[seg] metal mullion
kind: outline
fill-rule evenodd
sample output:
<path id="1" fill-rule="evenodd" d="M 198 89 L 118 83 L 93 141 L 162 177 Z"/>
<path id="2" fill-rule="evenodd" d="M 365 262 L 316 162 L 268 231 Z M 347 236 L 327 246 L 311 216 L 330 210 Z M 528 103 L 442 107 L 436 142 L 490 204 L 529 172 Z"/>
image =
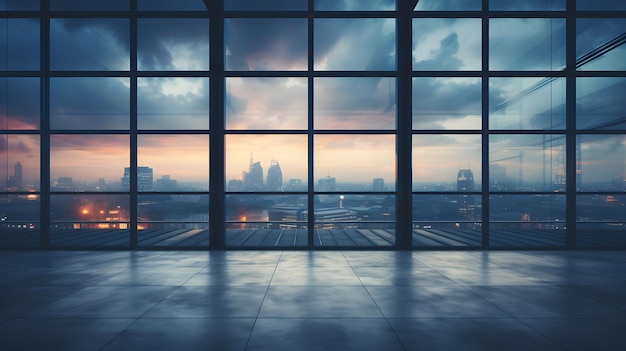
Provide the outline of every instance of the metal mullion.
<path id="1" fill-rule="evenodd" d="M 577 140 L 576 129 L 576 81 L 577 77 L 576 66 L 576 23 L 577 15 L 574 0 L 566 3 L 566 11 L 567 15 L 566 22 L 566 143 L 565 148 L 566 158 L 565 162 L 566 172 L 566 244 L 568 248 L 574 248 L 576 245 L 576 197 L 577 193 L 576 156 L 576 144 Z"/>
<path id="2" fill-rule="evenodd" d="M 44 249 L 49 249 L 50 245 L 50 229 L 51 225 L 50 212 L 50 166 L 50 94 L 50 72 L 49 68 L 50 58 L 50 24 L 49 1 L 41 1 L 40 18 L 40 119 L 40 225 L 40 246 Z"/>
<path id="3" fill-rule="evenodd" d="M 481 149 L 482 153 L 481 157 L 482 159 L 481 169 L 482 175 L 482 196 L 481 200 L 482 206 L 481 218 L 482 226 L 482 248 L 489 248 L 490 244 L 490 205 L 489 201 L 490 197 L 489 152 L 489 139 L 490 135 L 489 126 L 489 79 L 490 75 L 489 66 L 489 25 L 490 19 L 488 11 L 489 9 L 489 0 L 483 0 L 482 9 L 482 21 L 481 25 L 482 31 L 482 45 L 481 49 L 482 53 L 482 65 L 481 69 L 482 75 L 482 123 L 481 127 L 482 133 Z"/>
<path id="4" fill-rule="evenodd" d="M 308 155 L 307 162 L 307 175 L 308 179 L 307 184 L 307 209 L 308 213 L 307 218 L 307 247 L 312 250 L 315 245 L 315 233 L 314 229 L 315 223 L 315 212 L 314 173 L 314 110 L 313 106 L 314 102 L 314 82 L 315 78 L 314 67 L 314 24 L 315 20 L 314 5 L 314 0 L 309 0 L 307 16 L 308 20 L 308 50 L 307 54 L 308 60 L 307 74 L 308 86 L 308 90 L 307 94 L 308 104 L 307 113 L 308 111 L 307 150 Z"/>
<path id="5" fill-rule="evenodd" d="M 130 209 L 130 230 L 129 245 L 131 249 L 136 249 L 138 241 L 138 177 L 137 173 L 138 161 L 137 113 L 137 39 L 138 27 L 136 14 L 137 4 L 137 0 L 131 0 L 131 11 L 132 15 L 130 19 L 130 161 L 130 196 L 129 203 Z"/>

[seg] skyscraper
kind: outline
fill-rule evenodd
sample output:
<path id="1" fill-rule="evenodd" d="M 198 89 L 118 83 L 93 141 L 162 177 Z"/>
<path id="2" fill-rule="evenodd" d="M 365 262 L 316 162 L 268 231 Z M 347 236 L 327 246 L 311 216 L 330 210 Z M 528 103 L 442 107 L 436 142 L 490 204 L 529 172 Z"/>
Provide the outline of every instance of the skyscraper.
<path id="1" fill-rule="evenodd" d="M 283 191 L 282 180 L 282 172 L 279 163 L 275 160 L 271 160 L 267 175 L 267 190 L 272 191 Z"/>
<path id="2" fill-rule="evenodd" d="M 375 178 L 373 179 L 372 190 L 375 191 L 384 191 L 384 179 L 382 178 Z"/>
<path id="3" fill-rule="evenodd" d="M 244 170 L 243 177 L 243 185 L 245 191 L 258 191 L 263 190 L 263 169 L 260 162 L 254 162 L 252 154 L 251 153 L 249 169 L 247 173 Z"/>
<path id="4" fill-rule="evenodd" d="M 9 187 L 18 190 L 22 190 L 23 188 L 23 170 L 22 166 L 20 162 L 17 162 L 14 167 L 14 175 L 9 177 L 8 184 Z"/>
<path id="5" fill-rule="evenodd" d="M 137 167 L 137 179 L 138 191 L 149 191 L 153 190 L 153 169 L 149 167 Z M 130 190 L 130 167 L 126 167 L 124 170 L 124 174 L 121 180 L 123 190 Z"/>
<path id="6" fill-rule="evenodd" d="M 457 191 L 462 192 L 474 192 L 474 181 L 473 172 L 469 169 L 460 169 L 457 175 Z M 467 215 L 474 211 L 474 195 L 468 194 L 460 194 L 458 201 L 458 208 L 460 213 Z"/>

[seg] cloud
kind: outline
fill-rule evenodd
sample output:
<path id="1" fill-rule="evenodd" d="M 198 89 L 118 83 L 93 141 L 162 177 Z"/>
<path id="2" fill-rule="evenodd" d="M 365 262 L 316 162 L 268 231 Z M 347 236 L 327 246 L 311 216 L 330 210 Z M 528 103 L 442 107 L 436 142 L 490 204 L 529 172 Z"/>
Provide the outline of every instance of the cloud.
<path id="1" fill-rule="evenodd" d="M 8 126 L 8 129 L 38 129 L 40 122 L 39 87 L 39 78 L 0 78 L 0 111 L 7 112 L 0 115 L 0 124 L 3 126 Z"/>
<path id="2" fill-rule="evenodd" d="M 287 1 L 281 0 L 265 0 L 261 1 L 257 0 L 225 0 L 224 8 L 228 11 L 259 11 L 257 10 L 266 11 L 274 10 L 283 11 L 290 11 L 307 10 L 307 0 L 291 0 Z M 212 0 L 204 0 L 208 2 Z"/>
<path id="3" fill-rule="evenodd" d="M 473 10 L 481 10 L 481 0 L 419 0 L 415 7 L 415 11 L 433 11 L 437 10 L 442 11 L 450 11 Z"/>
<path id="4" fill-rule="evenodd" d="M 345 10 L 356 11 L 391 11 L 396 9 L 396 0 L 370 0 L 366 1 L 356 0 L 315 0 L 315 10 L 324 11 L 341 11 Z"/>

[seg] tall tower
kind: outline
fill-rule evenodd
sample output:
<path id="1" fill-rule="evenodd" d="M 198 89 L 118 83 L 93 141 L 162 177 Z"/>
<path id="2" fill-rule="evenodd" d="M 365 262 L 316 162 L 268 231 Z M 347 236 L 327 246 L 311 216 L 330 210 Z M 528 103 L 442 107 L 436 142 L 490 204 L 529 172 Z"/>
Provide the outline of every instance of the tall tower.
<path id="1" fill-rule="evenodd" d="M 143 167 L 139 166 L 141 167 L 137 167 L 137 179 L 138 191 L 149 191 L 153 190 L 153 169 L 149 167 Z M 130 189 L 130 167 L 125 167 L 123 176 L 121 180 L 122 186 L 123 189 L 128 190 Z"/>
<path id="2" fill-rule="evenodd" d="M 462 192 L 474 192 L 474 181 L 473 172 L 469 169 L 460 169 L 457 175 L 457 191 Z M 461 214 L 470 215 L 473 211 L 475 207 L 474 199 L 474 195 L 468 194 L 460 194 L 457 202 L 459 211 Z"/>
<path id="3" fill-rule="evenodd" d="M 22 166 L 20 162 L 17 162 L 14 167 L 14 172 L 13 176 L 10 176 L 8 180 L 8 185 L 10 188 L 14 188 L 17 190 L 22 190 L 23 188 L 23 170 Z"/>
<path id="4" fill-rule="evenodd" d="M 244 190 L 249 191 L 258 191 L 263 190 L 263 169 L 260 162 L 254 162 L 253 157 L 251 152 L 249 169 L 248 172 L 244 172 L 243 177 L 243 184 Z"/>
<path id="5" fill-rule="evenodd" d="M 283 191 L 282 181 L 283 183 L 282 176 L 282 172 L 279 163 L 275 160 L 271 160 L 269 168 L 267 174 L 267 190 L 272 191 Z"/>
<path id="6" fill-rule="evenodd" d="M 375 191 L 384 191 L 384 178 L 374 178 L 373 181 L 372 190 Z"/>

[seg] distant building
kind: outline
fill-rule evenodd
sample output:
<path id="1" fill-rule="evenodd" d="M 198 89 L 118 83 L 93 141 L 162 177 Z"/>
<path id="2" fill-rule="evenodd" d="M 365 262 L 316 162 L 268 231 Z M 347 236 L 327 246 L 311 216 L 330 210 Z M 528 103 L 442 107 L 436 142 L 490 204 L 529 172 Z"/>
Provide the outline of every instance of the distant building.
<path id="1" fill-rule="evenodd" d="M 137 179 L 138 191 L 149 191 L 153 190 L 153 169 L 149 167 L 137 167 Z M 124 174 L 121 180 L 123 190 L 130 190 L 130 167 L 126 167 L 124 170 Z"/>
<path id="2" fill-rule="evenodd" d="M 20 162 L 17 162 L 14 167 L 14 175 L 9 177 L 8 182 L 8 187 L 11 188 L 18 190 L 22 190 L 23 188 L 23 170 L 22 166 Z"/>
<path id="3" fill-rule="evenodd" d="M 457 192 L 473 192 L 475 187 L 473 173 L 470 169 L 460 169 L 457 175 Z M 462 214 L 469 214 L 474 211 L 475 206 L 474 195 L 470 194 L 460 194 L 457 202 L 459 211 Z"/>
<path id="4" fill-rule="evenodd" d="M 161 178 L 157 179 L 156 182 L 156 186 L 157 190 L 162 191 L 175 191 L 177 188 L 177 181 L 172 179 L 171 179 L 170 175 L 162 175 Z"/>
<path id="5" fill-rule="evenodd" d="M 263 169 L 260 162 L 254 162 L 251 154 L 250 163 L 248 172 L 243 171 L 243 185 L 245 191 L 259 191 L 263 190 Z"/>
<path id="6" fill-rule="evenodd" d="M 318 187 L 317 191 L 324 192 L 329 192 L 336 191 L 336 178 L 328 176 L 325 176 L 327 177 L 318 180 Z"/>
<path id="7" fill-rule="evenodd" d="M 279 164 L 276 160 L 271 160 L 267 175 L 267 190 L 272 191 L 282 191 L 283 189 L 282 171 Z"/>
<path id="8" fill-rule="evenodd" d="M 56 187 L 59 190 L 72 190 L 74 186 L 73 183 L 73 178 L 71 177 L 58 177 Z"/>
<path id="9" fill-rule="evenodd" d="M 375 191 L 384 191 L 384 179 L 382 178 L 375 178 L 373 179 L 372 190 Z"/>

